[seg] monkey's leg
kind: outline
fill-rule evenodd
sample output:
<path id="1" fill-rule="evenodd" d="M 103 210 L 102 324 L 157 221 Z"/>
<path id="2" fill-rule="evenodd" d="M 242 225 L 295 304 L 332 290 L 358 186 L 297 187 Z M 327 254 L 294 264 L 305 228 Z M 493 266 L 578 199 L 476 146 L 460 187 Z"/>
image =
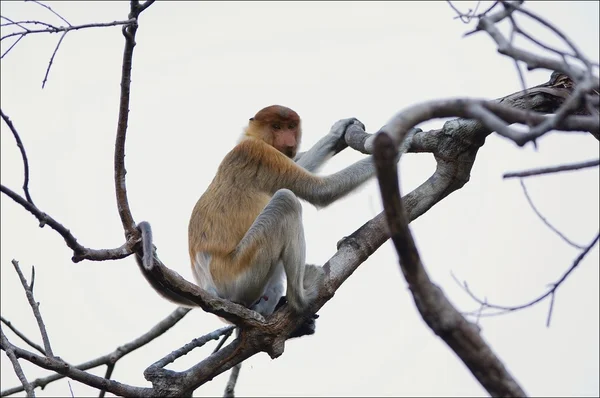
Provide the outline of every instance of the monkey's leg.
<path id="1" fill-rule="evenodd" d="M 284 294 L 285 287 L 284 282 L 285 274 L 283 264 L 279 262 L 273 274 L 268 282 L 260 299 L 259 302 L 252 307 L 253 310 L 258 312 L 264 316 L 267 316 L 273 313 L 279 301 Z"/>
<path id="2" fill-rule="evenodd" d="M 302 222 L 302 207 L 297 197 L 289 189 L 280 189 L 273 196 L 271 200 L 256 219 L 236 248 L 235 261 L 249 261 L 249 270 L 241 275 L 238 283 L 251 293 L 256 294 L 258 299 L 274 273 L 278 264 L 282 262 L 287 278 L 287 297 L 290 304 L 298 311 L 303 311 L 317 292 L 313 285 L 309 284 L 305 293 L 305 243 Z M 247 258 L 250 252 L 252 257 Z"/>

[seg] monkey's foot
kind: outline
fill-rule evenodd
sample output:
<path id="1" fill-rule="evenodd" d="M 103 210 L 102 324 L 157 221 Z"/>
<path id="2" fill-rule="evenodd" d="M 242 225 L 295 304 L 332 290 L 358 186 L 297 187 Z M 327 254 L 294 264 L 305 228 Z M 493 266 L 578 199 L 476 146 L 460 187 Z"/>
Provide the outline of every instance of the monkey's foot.
<path id="1" fill-rule="evenodd" d="M 316 325 L 316 319 L 320 316 L 316 313 L 308 316 L 300 326 L 295 330 L 294 330 L 290 336 L 290 338 L 294 338 L 301 337 L 307 335 L 311 335 L 315 333 Z M 281 307 L 287 303 L 287 300 L 285 296 L 282 296 L 275 308 L 275 312 Z"/>

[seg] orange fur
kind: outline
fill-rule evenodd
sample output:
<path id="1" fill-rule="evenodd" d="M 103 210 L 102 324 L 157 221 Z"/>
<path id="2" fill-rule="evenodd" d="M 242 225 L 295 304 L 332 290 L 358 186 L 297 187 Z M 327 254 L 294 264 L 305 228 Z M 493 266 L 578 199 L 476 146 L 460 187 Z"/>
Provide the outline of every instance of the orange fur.
<path id="1" fill-rule="evenodd" d="M 319 177 L 314 176 L 294 163 L 292 159 L 285 154 L 294 156 L 301 137 L 300 120 L 297 114 L 291 109 L 280 106 L 272 106 L 259 111 L 249 124 L 241 141 L 225 156 L 211 184 L 195 205 L 189 224 L 189 251 L 193 265 L 197 253 L 202 252 L 209 253 L 212 257 L 210 272 L 217 286 L 231 281 L 252 264 L 252 259 L 262 242 L 258 242 L 234 259 L 235 249 L 254 221 L 277 190 L 299 181 L 306 181 L 307 185 L 314 184 L 319 185 Z M 278 125 L 280 129 L 273 129 L 274 124 Z"/>

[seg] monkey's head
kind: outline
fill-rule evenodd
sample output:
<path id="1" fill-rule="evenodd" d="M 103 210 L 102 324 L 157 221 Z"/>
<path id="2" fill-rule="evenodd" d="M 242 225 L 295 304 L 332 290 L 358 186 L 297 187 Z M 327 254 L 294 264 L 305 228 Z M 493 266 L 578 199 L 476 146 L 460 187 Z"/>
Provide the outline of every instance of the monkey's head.
<path id="1" fill-rule="evenodd" d="M 272 105 L 261 110 L 252 118 L 249 119 L 249 124 L 245 132 L 246 135 L 260 139 L 272 146 L 290 158 L 294 158 L 297 152 L 301 137 L 301 122 L 297 113 L 291 109 L 280 105 Z"/>

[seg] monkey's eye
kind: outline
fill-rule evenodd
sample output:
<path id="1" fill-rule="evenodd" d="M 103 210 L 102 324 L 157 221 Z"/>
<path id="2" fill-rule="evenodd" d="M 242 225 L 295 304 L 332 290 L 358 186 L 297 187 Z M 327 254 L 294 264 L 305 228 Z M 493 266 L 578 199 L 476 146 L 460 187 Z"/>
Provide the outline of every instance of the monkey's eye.
<path id="1" fill-rule="evenodd" d="M 297 126 L 296 125 L 292 123 L 288 125 L 289 129 L 293 129 Z"/>
<path id="2" fill-rule="evenodd" d="M 276 124 L 272 124 L 272 128 L 276 130 L 280 130 L 281 129 L 281 125 L 278 123 L 274 123 Z"/>

